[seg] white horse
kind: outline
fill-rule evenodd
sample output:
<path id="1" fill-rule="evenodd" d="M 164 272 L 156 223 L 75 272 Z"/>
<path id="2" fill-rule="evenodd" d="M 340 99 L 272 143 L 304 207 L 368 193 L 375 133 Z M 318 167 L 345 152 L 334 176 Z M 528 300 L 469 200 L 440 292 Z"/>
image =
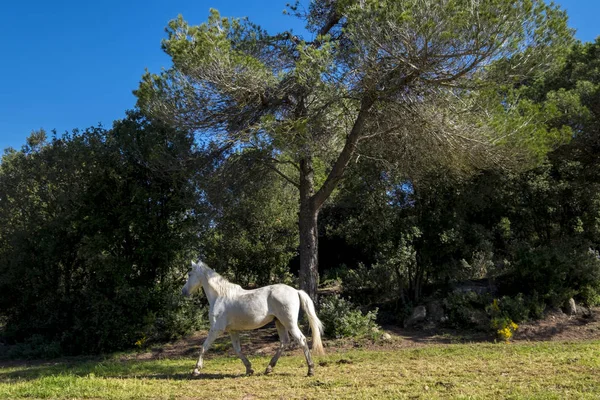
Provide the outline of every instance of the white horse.
<path id="1" fill-rule="evenodd" d="M 294 338 L 303 349 L 308 367 L 308 376 L 314 375 L 314 365 L 306 339 L 299 328 L 297 323 L 300 305 L 307 314 L 313 341 L 312 349 L 315 354 L 324 354 L 321 338 L 323 327 L 316 314 L 313 302 L 305 292 L 283 284 L 272 285 L 252 290 L 244 290 L 241 286 L 229 282 L 201 261 L 197 263 L 192 261 L 192 268 L 182 292 L 183 296 L 189 296 L 202 286 L 210 304 L 209 313 L 210 330 L 201 350 L 193 375 L 198 376 L 203 365 L 203 356 L 215 339 L 223 332 L 229 332 L 234 350 L 245 366 L 247 376 L 254 373 L 250 362 L 241 351 L 239 332 L 260 328 L 275 319 L 276 325 L 280 340 L 280 345 L 264 373 L 269 374 L 275 366 L 289 340 L 288 333 Z"/>

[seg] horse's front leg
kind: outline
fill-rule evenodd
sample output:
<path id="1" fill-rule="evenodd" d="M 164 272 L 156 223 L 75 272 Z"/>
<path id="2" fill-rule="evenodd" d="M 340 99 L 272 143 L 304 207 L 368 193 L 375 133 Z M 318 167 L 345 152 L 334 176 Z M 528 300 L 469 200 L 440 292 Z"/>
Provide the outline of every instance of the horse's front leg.
<path id="1" fill-rule="evenodd" d="M 200 354 L 195 368 L 192 373 L 193 376 L 197 376 L 200 375 L 200 370 L 203 366 L 203 357 L 204 353 L 208 350 L 211 345 L 218 337 L 224 330 L 220 328 L 215 328 L 216 324 L 210 328 L 208 335 L 203 344 L 200 350 Z"/>
<path id="2" fill-rule="evenodd" d="M 231 331 L 230 335 L 232 342 L 233 347 L 236 354 L 242 361 L 246 369 L 246 375 L 251 375 L 255 372 L 251 367 L 251 363 L 247 358 L 241 351 L 241 347 L 240 336 L 238 332 Z"/>

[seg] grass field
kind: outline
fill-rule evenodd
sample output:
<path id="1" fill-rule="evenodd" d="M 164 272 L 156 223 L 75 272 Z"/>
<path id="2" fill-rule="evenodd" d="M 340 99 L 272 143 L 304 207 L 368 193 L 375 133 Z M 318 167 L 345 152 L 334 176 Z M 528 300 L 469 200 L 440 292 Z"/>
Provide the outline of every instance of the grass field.
<path id="1" fill-rule="evenodd" d="M 409 349 L 336 351 L 317 359 L 316 377 L 307 378 L 305 362 L 300 355 L 283 356 L 273 374 L 266 376 L 261 373 L 248 377 L 242 375 L 244 367 L 236 357 L 216 356 L 206 361 L 203 377 L 191 378 L 189 374 L 196 360 L 189 358 L 138 361 L 113 359 L 95 360 L 68 360 L 52 364 L 10 365 L 0 369 L 0 398 L 113 399 L 288 399 L 370 399 L 422 398 L 427 399 L 449 398 L 478 399 L 500 398 L 531 399 L 600 398 L 600 341 L 570 343 L 552 342 L 541 342 L 530 344 L 462 344 L 440 345 Z M 251 357 L 255 370 L 265 370 L 269 357 Z"/>

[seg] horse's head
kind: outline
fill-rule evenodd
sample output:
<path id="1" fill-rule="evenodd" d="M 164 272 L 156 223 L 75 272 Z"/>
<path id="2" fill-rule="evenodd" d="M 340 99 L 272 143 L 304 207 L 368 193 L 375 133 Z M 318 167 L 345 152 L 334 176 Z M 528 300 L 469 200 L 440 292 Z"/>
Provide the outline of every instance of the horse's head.
<path id="1" fill-rule="evenodd" d="M 202 278 L 204 275 L 204 264 L 200 261 L 198 264 L 193 261 L 191 263 L 191 269 L 188 274 L 188 277 L 186 283 L 182 289 L 182 295 L 188 297 L 190 296 L 198 290 L 202 283 Z"/>

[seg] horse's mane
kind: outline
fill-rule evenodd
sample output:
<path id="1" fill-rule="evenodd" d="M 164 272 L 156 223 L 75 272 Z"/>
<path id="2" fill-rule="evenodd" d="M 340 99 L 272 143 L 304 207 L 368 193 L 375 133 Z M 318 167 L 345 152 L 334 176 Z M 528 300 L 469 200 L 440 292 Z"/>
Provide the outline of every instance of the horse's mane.
<path id="1" fill-rule="evenodd" d="M 207 280 L 210 286 L 217 292 L 219 296 L 226 297 L 231 297 L 237 294 L 242 288 L 242 287 L 236 284 L 230 282 L 225 278 L 202 262 L 199 262 L 204 268 L 206 272 Z"/>

